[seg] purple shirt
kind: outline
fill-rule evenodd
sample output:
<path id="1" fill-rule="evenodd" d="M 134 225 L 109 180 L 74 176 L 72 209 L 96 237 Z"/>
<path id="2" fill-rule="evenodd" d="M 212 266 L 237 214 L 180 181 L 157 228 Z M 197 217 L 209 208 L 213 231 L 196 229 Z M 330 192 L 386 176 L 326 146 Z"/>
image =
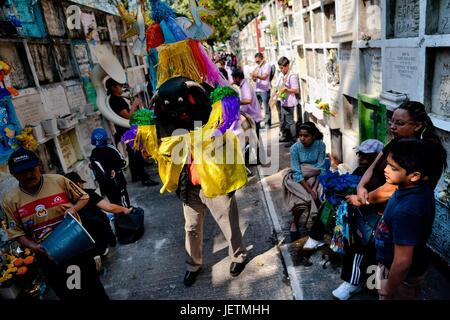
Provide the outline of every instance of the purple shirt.
<path id="1" fill-rule="evenodd" d="M 286 92 L 287 95 L 285 99 L 281 101 L 281 105 L 287 107 L 292 107 L 296 106 L 298 102 L 296 96 L 296 94 L 290 92 Z M 299 82 L 298 75 L 294 74 L 289 74 L 288 78 L 285 84 L 285 88 L 294 89 L 299 89 Z"/>
<path id="2" fill-rule="evenodd" d="M 271 86 L 269 78 L 270 78 L 270 74 L 271 68 L 268 62 L 265 62 L 259 69 L 257 75 L 259 76 L 268 75 L 267 79 L 266 80 L 256 79 L 256 92 L 266 92 L 270 90 Z"/>
<path id="3" fill-rule="evenodd" d="M 251 100 L 251 103 L 246 105 L 241 105 L 241 111 L 249 115 L 255 122 L 259 122 L 263 119 L 260 108 L 255 91 L 250 85 L 247 79 L 242 79 L 240 86 L 240 97 L 241 101 L 244 100 Z"/>

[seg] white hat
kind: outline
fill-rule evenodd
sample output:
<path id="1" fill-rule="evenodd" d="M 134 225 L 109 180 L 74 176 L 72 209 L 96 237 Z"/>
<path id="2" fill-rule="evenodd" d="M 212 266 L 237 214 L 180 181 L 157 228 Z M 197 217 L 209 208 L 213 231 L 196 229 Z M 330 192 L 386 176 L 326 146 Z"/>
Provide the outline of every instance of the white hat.
<path id="1" fill-rule="evenodd" d="M 383 150 L 384 146 L 382 142 L 376 139 L 368 139 L 364 141 L 359 145 L 354 148 L 355 149 L 359 152 L 364 153 L 379 153 Z"/>

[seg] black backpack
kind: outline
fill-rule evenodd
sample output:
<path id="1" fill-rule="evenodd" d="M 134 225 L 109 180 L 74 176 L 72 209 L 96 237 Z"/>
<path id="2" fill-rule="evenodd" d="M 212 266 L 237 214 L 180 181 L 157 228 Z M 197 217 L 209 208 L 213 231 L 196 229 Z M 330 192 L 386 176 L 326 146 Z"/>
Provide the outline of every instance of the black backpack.
<path id="1" fill-rule="evenodd" d="M 144 209 L 137 207 L 133 207 L 132 211 L 128 215 L 124 214 L 115 214 L 114 225 L 117 238 L 120 244 L 127 244 L 132 243 L 140 239 L 144 233 Z"/>
<path id="2" fill-rule="evenodd" d="M 270 81 L 272 81 L 274 77 L 276 72 L 276 68 L 275 65 L 272 64 L 271 67 L 269 78 Z"/>

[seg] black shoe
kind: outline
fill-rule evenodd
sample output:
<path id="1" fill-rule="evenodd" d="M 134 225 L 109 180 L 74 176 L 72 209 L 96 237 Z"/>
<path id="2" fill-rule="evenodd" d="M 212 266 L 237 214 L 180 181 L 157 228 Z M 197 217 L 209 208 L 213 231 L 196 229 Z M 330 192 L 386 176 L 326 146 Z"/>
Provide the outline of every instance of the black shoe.
<path id="1" fill-rule="evenodd" d="M 245 261 L 241 263 L 236 262 L 232 262 L 230 266 L 230 272 L 231 276 L 236 277 L 243 271 L 246 265 L 246 261 Z"/>
<path id="2" fill-rule="evenodd" d="M 296 240 L 300 239 L 300 235 L 299 231 L 294 231 L 296 232 L 290 231 L 290 236 L 291 242 L 295 242 Z"/>
<path id="3" fill-rule="evenodd" d="M 288 138 L 284 137 L 283 137 L 279 139 L 279 142 L 286 142 L 290 141 Z"/>
<path id="4" fill-rule="evenodd" d="M 149 179 L 145 180 L 143 180 L 142 183 L 142 185 L 147 186 L 154 186 L 159 185 L 159 182 Z"/>
<path id="5" fill-rule="evenodd" d="M 200 269 L 196 271 L 186 271 L 184 278 L 184 285 L 187 287 L 189 287 L 195 283 L 197 276 L 200 273 L 201 269 Z"/>

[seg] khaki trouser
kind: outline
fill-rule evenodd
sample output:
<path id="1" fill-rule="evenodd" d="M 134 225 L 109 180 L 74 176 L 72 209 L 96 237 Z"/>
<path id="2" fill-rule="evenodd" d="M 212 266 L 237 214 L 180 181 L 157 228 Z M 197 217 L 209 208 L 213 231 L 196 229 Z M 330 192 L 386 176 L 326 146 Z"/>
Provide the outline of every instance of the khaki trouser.
<path id="1" fill-rule="evenodd" d="M 234 193 L 226 195 L 211 198 L 205 197 L 199 186 L 189 186 L 188 195 L 188 202 L 183 204 L 183 208 L 185 220 L 185 246 L 187 255 L 186 262 L 188 271 L 196 271 L 203 265 L 203 256 L 202 252 L 203 242 L 203 232 L 204 216 L 207 208 L 208 208 L 221 230 L 229 244 L 229 255 L 232 262 L 244 263 L 247 253 L 246 249 L 242 242 L 242 236 L 239 225 L 238 209 Z"/>
<path id="2" fill-rule="evenodd" d="M 406 278 L 397 289 L 393 296 L 385 296 L 379 295 L 379 300 L 417 300 L 421 291 L 422 286 L 424 281 L 424 275 L 420 276 Z M 379 264 L 381 277 L 381 285 L 382 287 L 387 280 L 389 272 L 388 268 L 381 264 Z"/>

